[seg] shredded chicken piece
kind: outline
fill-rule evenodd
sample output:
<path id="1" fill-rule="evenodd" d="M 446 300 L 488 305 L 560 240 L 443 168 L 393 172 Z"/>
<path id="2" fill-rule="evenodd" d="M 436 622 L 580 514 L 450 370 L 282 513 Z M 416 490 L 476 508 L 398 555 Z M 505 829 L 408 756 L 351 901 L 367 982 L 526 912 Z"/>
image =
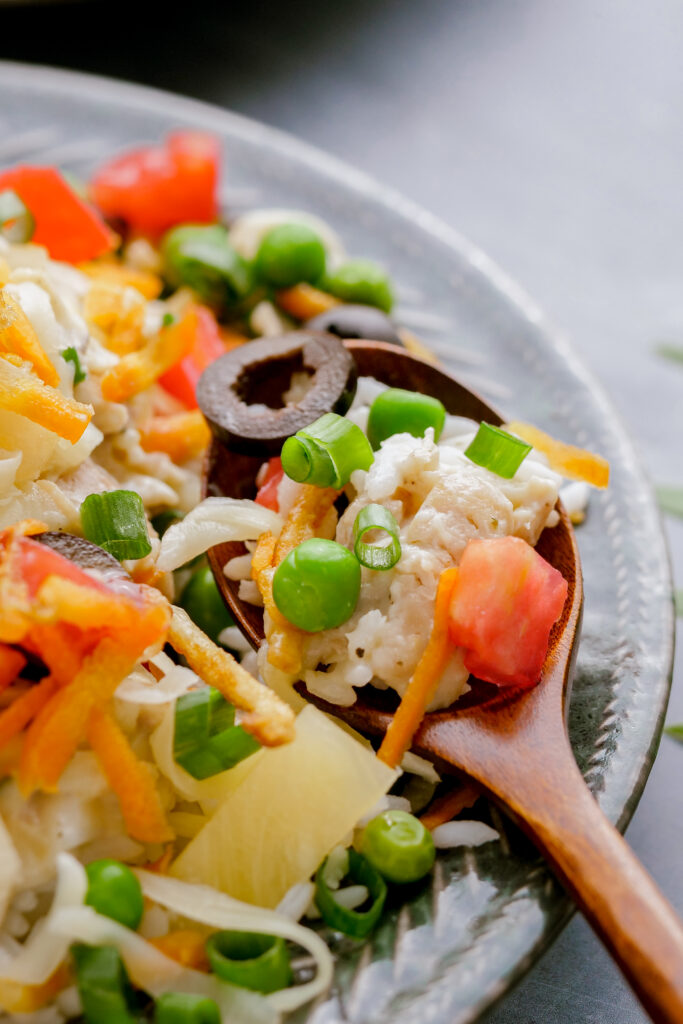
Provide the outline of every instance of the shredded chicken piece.
<path id="1" fill-rule="evenodd" d="M 241 723 L 245 730 L 251 733 L 265 746 L 275 746 L 291 741 L 295 734 L 295 719 L 293 711 L 270 690 L 252 677 L 230 654 L 213 643 L 192 621 L 185 611 L 174 606 L 168 639 L 177 652 L 185 657 L 191 669 L 208 683 L 216 688 L 234 705 L 247 713 Z"/>

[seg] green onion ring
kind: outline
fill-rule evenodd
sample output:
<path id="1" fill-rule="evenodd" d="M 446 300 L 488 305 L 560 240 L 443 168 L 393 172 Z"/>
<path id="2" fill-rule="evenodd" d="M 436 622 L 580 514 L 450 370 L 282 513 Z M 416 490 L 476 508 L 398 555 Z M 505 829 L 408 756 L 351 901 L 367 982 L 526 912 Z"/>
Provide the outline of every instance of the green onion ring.
<path id="1" fill-rule="evenodd" d="M 285 474 L 298 482 L 305 482 L 320 487 L 344 487 L 355 469 L 368 470 L 374 459 L 370 444 L 360 428 L 349 420 L 334 413 L 328 413 L 286 440 L 282 450 L 282 463 Z"/>
<path id="2" fill-rule="evenodd" d="M 283 938 L 251 932 L 231 931 L 221 931 L 213 934 L 207 941 L 205 948 L 212 971 L 218 978 L 235 985 L 264 993 L 270 993 L 289 986 L 292 980 L 292 973 L 288 953 Z"/>
<path id="3" fill-rule="evenodd" d="M 400 529 L 394 517 L 389 510 L 378 504 L 372 503 L 361 509 L 354 522 L 353 533 L 354 552 L 359 562 L 367 568 L 383 571 L 392 568 L 399 560 L 401 556 Z M 374 530 L 383 530 L 391 540 L 387 546 L 363 541 L 365 534 Z"/>
<path id="4" fill-rule="evenodd" d="M 324 878 L 325 859 L 317 871 L 315 878 L 315 902 L 325 923 L 335 930 L 355 938 L 364 938 L 376 925 L 382 912 L 387 893 L 387 887 L 382 877 L 366 858 L 351 848 L 349 854 L 349 869 L 348 876 L 353 882 L 366 886 L 373 901 L 369 909 L 365 911 L 354 911 L 341 906 L 335 898 L 334 891 L 329 888 Z"/>
<path id="5" fill-rule="evenodd" d="M 531 446 L 501 429 L 488 423 L 482 422 L 475 437 L 463 454 L 473 462 L 485 468 L 502 478 L 511 479 L 527 455 L 532 450 Z"/>

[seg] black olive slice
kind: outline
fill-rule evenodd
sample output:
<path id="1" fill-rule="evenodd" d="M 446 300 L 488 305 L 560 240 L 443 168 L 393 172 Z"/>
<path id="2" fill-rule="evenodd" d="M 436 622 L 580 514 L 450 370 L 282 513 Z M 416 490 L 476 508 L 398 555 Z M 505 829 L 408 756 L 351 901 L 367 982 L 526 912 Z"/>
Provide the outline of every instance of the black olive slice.
<path id="1" fill-rule="evenodd" d="M 402 341 L 391 318 L 375 307 L 358 304 L 340 304 L 313 318 L 305 324 L 305 329 L 328 332 L 341 338 L 375 340 L 401 345 Z"/>
<path id="2" fill-rule="evenodd" d="M 68 533 L 51 531 L 34 535 L 30 538 L 49 547 L 82 569 L 105 580 L 114 578 L 127 579 L 129 575 L 116 558 L 97 545 L 83 538 Z"/>
<path id="3" fill-rule="evenodd" d="M 197 401 L 216 438 L 229 449 L 242 454 L 266 457 L 279 454 L 285 440 L 326 413 L 333 412 L 344 415 L 355 396 L 357 377 L 355 361 L 339 339 L 330 334 L 302 330 L 271 338 L 257 340 L 233 350 L 212 363 L 201 376 L 196 391 Z M 299 400 L 285 403 L 284 396 L 290 388 L 293 373 L 308 373 L 310 379 L 308 388 Z"/>

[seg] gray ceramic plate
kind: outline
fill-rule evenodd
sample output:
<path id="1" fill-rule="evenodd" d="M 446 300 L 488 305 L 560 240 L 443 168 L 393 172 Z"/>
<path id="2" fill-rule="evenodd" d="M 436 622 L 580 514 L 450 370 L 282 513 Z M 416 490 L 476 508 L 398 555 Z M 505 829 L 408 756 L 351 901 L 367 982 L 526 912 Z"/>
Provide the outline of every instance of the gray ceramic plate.
<path id="1" fill-rule="evenodd" d="M 224 199 L 233 210 L 260 205 L 284 205 L 312 210 L 339 230 L 350 252 L 378 259 L 390 268 L 401 292 L 400 318 L 420 335 L 466 383 L 480 390 L 505 412 L 536 423 L 557 436 L 603 453 L 612 463 L 610 490 L 592 495 L 588 517 L 578 532 L 585 577 L 585 617 L 570 716 L 571 737 L 580 766 L 607 816 L 623 829 L 634 811 L 656 752 L 668 695 L 672 653 L 673 617 L 668 563 L 660 525 L 650 488 L 610 405 L 564 342 L 551 330 L 540 312 L 482 253 L 420 209 L 341 164 L 273 130 L 221 110 L 149 90 L 81 75 L 0 63 L 0 165 L 18 161 L 52 162 L 84 175 L 103 157 L 125 146 L 157 139 L 177 125 L 201 127 L 223 139 L 226 162 Z M 336 992 L 307 1015 L 309 1023 L 463 1024 L 474 1020 L 521 975 L 551 942 L 571 912 L 569 903 L 532 849 L 497 816 L 503 842 L 439 857 L 433 884 L 390 912 L 368 944 L 339 946 Z"/>

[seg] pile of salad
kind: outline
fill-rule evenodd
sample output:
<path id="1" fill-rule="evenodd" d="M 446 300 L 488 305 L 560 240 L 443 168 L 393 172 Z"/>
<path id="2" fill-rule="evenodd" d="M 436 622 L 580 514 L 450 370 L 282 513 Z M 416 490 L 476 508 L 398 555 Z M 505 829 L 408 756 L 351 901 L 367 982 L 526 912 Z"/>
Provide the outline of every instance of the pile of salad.
<path id="1" fill-rule="evenodd" d="M 388 890 L 427 878 L 439 847 L 493 841 L 497 833 L 480 821 L 453 820 L 479 798 L 474 787 L 443 782 L 433 766 L 409 751 L 425 711 L 452 703 L 476 676 L 501 687 L 537 684 L 553 624 L 561 614 L 568 585 L 533 548 L 543 529 L 553 527 L 562 477 L 575 479 L 566 494 L 576 522 L 585 514 L 586 484 L 607 485 L 606 462 L 518 422 L 501 428 L 450 417 L 436 399 L 355 377 L 338 402 L 293 430 L 261 464 L 252 499 L 201 498 L 202 463 L 213 434 L 225 441 L 219 370 L 266 343 L 288 349 L 292 336 L 322 339 L 332 363 L 344 357 L 343 338 L 372 338 L 421 350 L 421 344 L 391 318 L 395 288 L 383 267 L 348 256 L 336 232 L 310 213 L 264 208 L 229 219 L 218 207 L 220 145 L 204 133 L 176 132 L 161 143 L 118 155 L 84 183 L 53 167 L 20 166 L 0 172 L 0 1010 L 33 1024 L 133 1022 L 145 1017 L 161 1024 L 267 1023 L 327 992 L 334 962 L 326 938 L 336 932 L 361 941 L 381 920 Z M 301 698 L 294 682 L 333 703 L 350 704 L 362 684 L 394 688 L 401 703 L 380 749 Z M 245 600 L 264 607 L 266 642 L 256 656 L 228 613 L 203 553 L 222 541 L 244 541 L 245 551 L 223 567 Z M 296 364 L 283 400 L 287 409 L 304 409 L 312 382 Z M 253 420 L 269 410 L 252 403 Z"/>

